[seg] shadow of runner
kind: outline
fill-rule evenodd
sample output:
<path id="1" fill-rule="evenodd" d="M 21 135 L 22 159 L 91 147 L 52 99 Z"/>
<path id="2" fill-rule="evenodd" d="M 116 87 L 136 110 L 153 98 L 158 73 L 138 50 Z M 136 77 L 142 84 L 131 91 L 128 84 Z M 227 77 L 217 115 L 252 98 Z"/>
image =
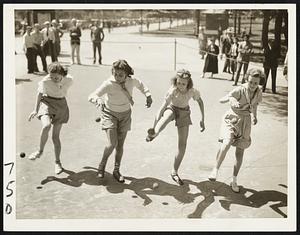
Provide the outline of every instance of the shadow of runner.
<path id="1" fill-rule="evenodd" d="M 197 187 L 201 191 L 200 195 L 204 196 L 204 200 L 199 203 L 193 213 L 190 214 L 186 217 L 191 218 L 202 218 L 202 215 L 205 209 L 215 202 L 215 196 L 222 196 L 227 200 L 219 200 L 219 201 L 224 209 L 230 211 L 230 205 L 234 204 L 238 205 L 251 207 L 255 208 L 259 208 L 265 205 L 269 202 L 279 202 L 270 206 L 273 210 L 285 218 L 287 217 L 278 207 L 287 207 L 287 195 L 281 192 L 273 190 L 269 190 L 257 191 L 252 189 L 244 188 L 240 185 L 240 192 L 238 193 L 233 192 L 230 186 L 224 183 L 216 181 L 215 182 L 207 181 L 196 183 L 192 181 L 188 180 L 186 182 Z M 249 197 L 245 197 L 247 192 L 253 193 Z M 199 194 L 194 195 L 198 196 Z"/>
<path id="2" fill-rule="evenodd" d="M 144 200 L 143 205 L 145 206 L 151 203 L 152 201 L 149 195 L 172 196 L 178 201 L 182 203 L 190 203 L 194 201 L 194 194 L 188 193 L 190 189 L 187 184 L 181 186 L 170 184 L 158 179 L 149 177 L 141 178 L 140 179 L 132 177 L 124 177 L 126 180 L 124 184 L 117 182 L 113 177 L 111 173 L 105 172 L 105 177 L 101 179 L 97 177 L 97 168 L 90 167 L 86 166 L 84 171 L 76 172 L 64 169 L 64 173 L 68 173 L 68 176 L 64 178 L 60 178 L 53 176 L 49 176 L 45 179 L 41 181 L 42 185 L 55 181 L 69 186 L 76 187 L 80 187 L 84 183 L 88 185 L 101 186 L 105 186 L 107 191 L 111 193 L 122 193 L 125 189 L 133 191 L 136 195 Z M 130 181 L 128 185 L 126 181 Z"/>

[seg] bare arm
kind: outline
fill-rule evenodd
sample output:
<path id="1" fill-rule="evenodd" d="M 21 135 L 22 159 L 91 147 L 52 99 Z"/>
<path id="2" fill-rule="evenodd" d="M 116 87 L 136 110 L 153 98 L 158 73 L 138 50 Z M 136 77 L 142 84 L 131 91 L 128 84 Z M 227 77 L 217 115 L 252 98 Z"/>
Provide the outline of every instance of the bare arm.
<path id="1" fill-rule="evenodd" d="M 40 106 L 40 102 L 42 97 L 42 93 L 38 93 L 36 97 L 36 101 L 34 109 L 29 116 L 28 121 L 31 121 L 37 114 Z"/>
<path id="2" fill-rule="evenodd" d="M 201 97 L 200 96 L 197 100 L 197 102 L 199 106 L 201 113 L 201 117 L 202 117 L 200 121 L 201 132 L 205 130 L 204 117 L 204 105 L 203 101 Z"/>
<path id="3" fill-rule="evenodd" d="M 257 104 L 255 105 L 253 105 L 252 111 L 253 121 L 253 125 L 256 125 L 258 120 L 257 119 Z"/>

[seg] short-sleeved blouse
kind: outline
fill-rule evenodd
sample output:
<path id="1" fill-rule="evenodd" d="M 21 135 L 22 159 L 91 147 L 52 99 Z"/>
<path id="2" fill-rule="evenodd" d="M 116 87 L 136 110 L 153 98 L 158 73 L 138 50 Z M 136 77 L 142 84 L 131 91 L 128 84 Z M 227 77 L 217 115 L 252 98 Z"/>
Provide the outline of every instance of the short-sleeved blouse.
<path id="1" fill-rule="evenodd" d="M 171 104 L 175 106 L 180 108 L 184 108 L 189 105 L 189 101 L 192 97 L 194 100 L 198 100 L 201 96 L 200 95 L 200 93 L 197 89 L 193 88 L 190 89 L 185 93 L 180 92 L 176 87 L 171 87 L 167 93 L 165 97 L 167 104 Z"/>
<path id="2" fill-rule="evenodd" d="M 66 96 L 69 88 L 72 84 L 73 82 L 73 78 L 69 75 L 65 76 L 60 82 L 54 82 L 50 77 L 50 75 L 48 75 L 42 79 L 38 84 L 38 92 L 48 96 L 58 98 L 62 98 Z"/>

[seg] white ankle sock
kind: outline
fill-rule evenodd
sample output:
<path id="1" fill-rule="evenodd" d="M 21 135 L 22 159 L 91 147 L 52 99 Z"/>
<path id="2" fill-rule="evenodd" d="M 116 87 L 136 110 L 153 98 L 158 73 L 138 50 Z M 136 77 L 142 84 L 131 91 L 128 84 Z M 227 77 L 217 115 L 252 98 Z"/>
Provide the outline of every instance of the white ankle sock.
<path id="1" fill-rule="evenodd" d="M 233 176 L 232 182 L 235 183 L 237 183 L 237 176 Z"/>

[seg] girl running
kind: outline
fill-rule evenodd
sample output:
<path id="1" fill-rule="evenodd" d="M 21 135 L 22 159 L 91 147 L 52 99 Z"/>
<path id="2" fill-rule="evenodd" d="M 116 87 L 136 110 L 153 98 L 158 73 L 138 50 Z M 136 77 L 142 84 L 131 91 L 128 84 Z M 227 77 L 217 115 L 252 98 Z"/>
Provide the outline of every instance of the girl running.
<path id="1" fill-rule="evenodd" d="M 235 156 L 236 157 L 233 172 L 233 179 L 231 185 L 232 190 L 235 192 L 239 192 L 239 188 L 237 184 L 237 176 L 241 166 L 245 149 L 249 147 L 251 143 L 251 139 L 250 135 L 251 131 L 251 113 L 252 115 L 252 122 L 255 126 L 257 122 L 257 107 L 262 99 L 262 91 L 258 86 L 262 78 L 263 80 L 263 73 L 257 69 L 252 69 L 248 71 L 248 82 L 236 88 L 224 97 L 220 99 L 220 103 L 224 103 L 229 102 L 231 107 L 225 114 L 222 119 L 221 132 L 219 140 L 221 144 L 216 157 L 216 164 L 208 178 L 212 181 L 215 181 L 217 177 L 218 171 L 231 145 L 236 147 Z"/>
<path id="2" fill-rule="evenodd" d="M 128 64 L 125 60 L 119 60 L 114 62 L 112 68 L 112 76 L 103 82 L 101 86 L 91 93 L 88 99 L 91 103 L 95 104 L 98 108 L 100 105 L 102 110 L 101 115 L 101 123 L 102 129 L 106 131 L 107 138 L 108 142 L 104 149 L 101 162 L 100 162 L 98 170 L 98 177 L 103 178 L 107 161 L 114 149 L 116 150 L 115 155 L 115 164 L 113 172 L 113 176 L 117 181 L 122 183 L 125 182 L 124 178 L 120 173 L 120 166 L 123 153 L 123 147 L 127 133 L 131 128 L 131 107 L 134 103 L 132 97 L 133 88 L 135 87 L 141 91 L 146 97 L 146 105 L 149 109 L 152 103 L 152 99 L 149 90 L 140 80 L 131 77 L 134 73 L 133 69 Z M 104 102 L 99 98 L 104 96 Z"/>
<path id="3" fill-rule="evenodd" d="M 204 119 L 204 107 L 203 102 L 200 96 L 200 93 L 197 89 L 193 88 L 193 83 L 190 72 L 183 69 L 178 71 L 175 77 L 171 81 L 172 85 L 167 94 L 163 103 L 156 116 L 153 127 L 148 130 L 148 135 L 146 141 L 151 141 L 166 127 L 168 123 L 174 120 L 177 127 L 178 133 L 178 151 L 175 156 L 171 177 L 174 181 L 180 185 L 184 184 L 178 174 L 178 170 L 184 156 L 186 148 L 188 135 L 189 131 L 189 125 L 192 124 L 190 116 L 191 110 L 190 112 L 189 101 L 192 98 L 198 102 L 200 109 L 202 118 L 200 121 L 201 132 L 205 130 Z"/>
<path id="4" fill-rule="evenodd" d="M 55 159 L 55 173 L 60 174 L 63 170 L 62 165 L 60 159 L 61 147 L 60 136 L 60 132 L 63 124 L 68 122 L 69 118 L 69 110 L 67 102 L 65 97 L 69 88 L 73 82 L 73 78 L 69 75 L 67 75 L 67 71 L 59 62 L 55 62 L 49 65 L 48 70 L 49 74 L 40 81 L 38 85 L 38 90 L 35 107 L 33 112 L 29 116 L 29 122 L 36 116 L 42 123 L 42 128 L 40 136 L 40 143 L 39 148 L 36 152 L 32 153 L 29 157 L 30 160 L 34 160 L 42 155 L 46 143 L 48 139 L 48 135 L 52 125 L 52 140 L 54 145 Z"/>

